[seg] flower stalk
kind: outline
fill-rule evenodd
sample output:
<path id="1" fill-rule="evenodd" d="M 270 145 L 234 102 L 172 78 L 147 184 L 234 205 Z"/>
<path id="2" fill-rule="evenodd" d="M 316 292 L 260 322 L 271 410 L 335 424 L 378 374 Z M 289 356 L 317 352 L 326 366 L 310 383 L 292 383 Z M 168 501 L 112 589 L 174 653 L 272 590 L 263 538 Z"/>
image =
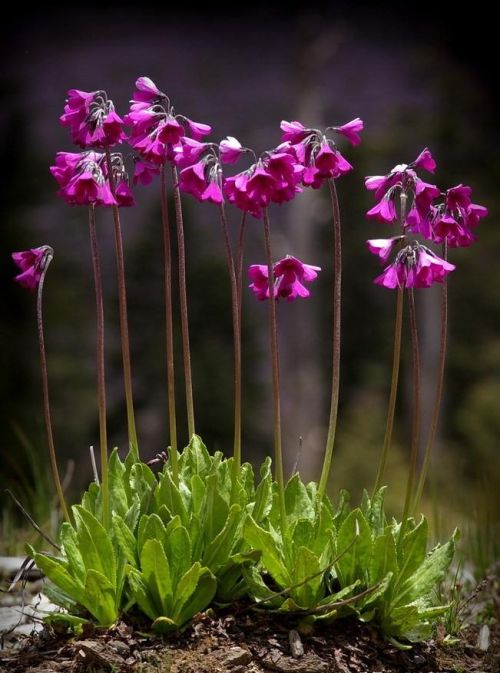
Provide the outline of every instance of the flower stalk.
<path id="1" fill-rule="evenodd" d="M 170 230 L 167 195 L 165 165 L 163 164 L 160 170 L 161 210 L 163 237 L 164 261 L 164 294 L 165 316 L 166 342 L 167 382 L 168 407 L 169 413 L 170 457 L 174 482 L 177 486 L 178 480 L 177 439 L 175 393 L 175 379 L 172 306 L 172 264 Z"/>
<path id="2" fill-rule="evenodd" d="M 268 212 L 267 208 L 263 208 L 265 251 L 268 276 L 269 300 L 269 316 L 271 351 L 273 392 L 274 449 L 274 462 L 275 478 L 277 483 L 280 515 L 283 539 L 287 528 L 287 518 L 286 514 L 282 448 L 281 416 L 280 399 L 280 380 L 279 359 L 278 338 L 276 308 L 274 274 L 271 247 L 270 225 Z"/>
<path id="3" fill-rule="evenodd" d="M 410 461 L 401 526 L 399 540 L 402 541 L 410 508 L 413 492 L 417 463 L 420 439 L 420 362 L 418 336 L 417 321 L 413 288 L 408 288 L 408 302 L 412 357 L 413 397 L 412 420 L 411 446 Z"/>
<path id="4" fill-rule="evenodd" d="M 105 364 L 104 341 L 104 315 L 102 281 L 100 258 L 97 241 L 95 209 L 94 205 L 89 205 L 89 228 L 95 289 L 96 303 L 97 365 L 97 382 L 100 448 L 101 477 L 103 520 L 105 528 L 109 530 L 110 520 L 110 512 L 108 466 L 107 425 L 106 418 Z"/>
<path id="5" fill-rule="evenodd" d="M 195 433 L 195 423 L 193 399 L 192 373 L 191 364 L 188 310 L 186 282 L 186 262 L 184 232 L 181 197 L 178 182 L 177 170 L 174 164 L 171 164 L 171 172 L 173 184 L 178 252 L 179 288 L 179 295 L 181 319 L 182 344 L 184 369 L 187 418 L 189 440 Z"/>
<path id="6" fill-rule="evenodd" d="M 42 381 L 43 397 L 44 419 L 46 428 L 49 453 L 52 475 L 62 512 L 65 520 L 69 522 L 70 518 L 62 486 L 58 468 L 55 446 L 53 437 L 48 380 L 48 370 L 46 357 L 44 333 L 43 320 L 43 291 L 46 272 L 53 257 L 53 250 L 48 246 L 46 246 L 46 251 L 40 266 L 40 277 L 37 292 L 37 302 L 36 306 L 37 314 L 37 325 Z"/>
<path id="7" fill-rule="evenodd" d="M 339 201 L 334 179 L 329 179 L 328 183 L 333 217 L 333 254 L 334 274 L 333 297 L 333 333 L 331 401 L 329 423 L 325 453 L 318 491 L 321 500 L 325 493 L 330 473 L 334 447 L 338 410 L 340 379 L 341 320 L 341 292 L 342 270 L 341 229 Z"/>
<path id="8" fill-rule="evenodd" d="M 112 208 L 114 228 L 115 246 L 117 269 L 120 329 L 122 353 L 124 383 L 126 402 L 129 445 L 131 450 L 138 456 L 138 448 L 133 399 L 128 321 L 127 308 L 125 271 L 123 247 L 119 209 L 117 205 L 113 205 Z M 116 198 L 116 192 L 110 151 L 106 147 L 106 160 L 109 183 L 112 195 Z"/>
<path id="9" fill-rule="evenodd" d="M 448 296 L 447 279 L 445 278 L 442 283 L 441 294 L 440 337 L 440 345 L 437 372 L 437 376 L 433 409 L 425 447 L 424 458 L 418 482 L 412 509 L 414 516 L 416 513 L 420 503 L 431 460 L 432 452 L 438 425 L 442 399 L 447 343 L 448 303 Z M 443 244 L 443 259 L 447 261 L 447 244 L 445 240 Z"/>
<path id="10" fill-rule="evenodd" d="M 401 353 L 402 321 L 403 315 L 404 291 L 400 286 L 397 291 L 396 304 L 396 313 L 394 335 L 394 342 L 393 359 L 390 392 L 386 423 L 382 452 L 380 458 L 375 483 L 372 494 L 373 498 L 382 485 L 389 451 L 391 445 L 394 422 L 398 383 L 400 365 Z"/>
<path id="11" fill-rule="evenodd" d="M 232 503 L 236 495 L 237 480 L 240 472 L 241 462 L 241 341 L 240 318 L 240 300 L 241 296 L 236 275 L 236 267 L 230 239 L 228 223 L 224 205 L 224 201 L 220 203 L 220 215 L 223 232 L 225 249 L 231 288 L 231 298 L 233 329 L 234 351 L 234 431 L 232 488 L 231 499 Z"/>

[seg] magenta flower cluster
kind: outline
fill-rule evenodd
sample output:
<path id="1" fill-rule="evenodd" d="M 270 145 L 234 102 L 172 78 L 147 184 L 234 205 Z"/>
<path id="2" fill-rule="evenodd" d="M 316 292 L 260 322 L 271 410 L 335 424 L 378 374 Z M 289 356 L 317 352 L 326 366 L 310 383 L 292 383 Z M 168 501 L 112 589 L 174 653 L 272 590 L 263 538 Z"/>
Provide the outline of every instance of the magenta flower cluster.
<path id="1" fill-rule="evenodd" d="M 288 255 L 273 265 L 274 295 L 276 300 L 283 298 L 290 302 L 299 297 L 305 298 L 310 296 L 310 292 L 303 283 L 315 280 L 321 268 L 304 263 L 292 256 Z M 249 267 L 248 276 L 252 282 L 249 286 L 260 301 L 270 298 L 268 266 L 255 264 Z"/>
<path id="2" fill-rule="evenodd" d="M 352 166 L 339 151 L 331 134 L 343 135 L 354 147 L 361 142 L 362 120 L 357 118 L 341 126 L 331 126 L 324 131 L 304 126 L 300 121 L 281 121 L 281 143 L 258 156 L 230 135 L 219 143 L 205 141 L 212 128 L 175 112 L 168 96 L 147 76 L 137 79 L 129 112 L 122 118 L 116 112 L 113 103 L 104 91 L 87 92 L 71 89 L 60 122 L 69 129 L 74 143 L 84 150 L 80 153 L 59 152 L 51 171 L 60 186 L 59 195 L 72 205 L 132 206 L 134 201 L 122 155 L 109 149 L 127 139 L 135 152 L 133 184 L 149 185 L 168 160 L 178 171 L 178 189 L 202 202 L 209 202 L 220 206 L 226 201 L 256 218 L 261 218 L 264 210 L 272 203 L 280 204 L 291 200 L 306 187 L 318 189 L 328 180 L 336 179 L 352 170 Z M 435 282 L 441 282 L 455 267 L 422 243 L 408 237 L 413 233 L 431 242 L 452 247 L 470 246 L 476 239 L 475 230 L 481 218 L 487 216 L 487 209 L 472 202 L 470 187 L 461 184 L 444 191 L 418 176 L 419 169 L 433 174 L 437 164 L 426 147 L 412 163 L 395 166 L 388 175 L 367 177 L 365 182 L 367 189 L 374 192 L 376 203 L 367 213 L 368 217 L 387 224 L 399 224 L 400 235 L 385 239 L 368 240 L 369 249 L 387 266 L 374 282 L 388 288 L 407 287 L 428 287 Z M 309 294 L 301 282 L 311 280 L 303 269 L 309 268 L 291 256 L 277 263 L 290 270 L 276 276 L 276 298 L 294 299 Z M 268 267 L 253 265 L 250 269 L 251 287 L 259 299 L 266 299 L 265 282 Z M 227 169 L 249 153 L 254 162 L 242 171 L 228 176 Z M 131 128 L 128 136 L 124 126 Z"/>
<path id="3" fill-rule="evenodd" d="M 436 282 L 443 282 L 448 273 L 455 269 L 454 265 L 441 258 L 427 246 L 417 241 L 409 241 L 408 234 L 417 234 L 431 242 L 444 244 L 449 247 L 465 247 L 471 245 L 476 239 L 474 232 L 481 218 L 488 214 L 487 208 L 471 202 L 471 188 L 460 184 L 443 193 L 438 187 L 423 180 L 417 175 L 416 168 L 434 173 L 437 164 L 426 147 L 412 163 L 397 165 L 387 176 L 370 176 L 364 181 L 367 189 L 374 192 L 377 203 L 367 212 L 367 216 L 383 223 L 400 225 L 401 235 L 385 239 L 372 239 L 367 242 L 370 251 L 379 257 L 383 263 L 387 263 L 392 253 L 396 251 L 394 259 L 373 282 L 391 289 L 428 287 Z"/>

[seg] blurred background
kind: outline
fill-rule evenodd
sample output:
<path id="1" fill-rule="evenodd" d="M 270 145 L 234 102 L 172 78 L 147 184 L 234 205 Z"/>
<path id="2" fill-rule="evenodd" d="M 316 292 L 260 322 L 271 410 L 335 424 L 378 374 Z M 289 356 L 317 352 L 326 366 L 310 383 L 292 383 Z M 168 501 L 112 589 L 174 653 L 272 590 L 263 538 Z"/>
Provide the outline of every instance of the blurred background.
<path id="1" fill-rule="evenodd" d="M 214 141 L 231 134 L 258 152 L 278 144 L 280 119 L 298 119 L 308 126 L 340 125 L 360 115 L 366 126 L 361 147 L 340 146 L 356 170 L 338 182 L 342 213 L 344 278 L 341 404 L 331 494 L 348 487 L 356 501 L 373 483 L 383 436 L 391 368 L 395 294 L 371 284 L 379 264 L 366 250 L 365 239 L 393 234 L 390 229 L 364 218 L 373 201 L 362 182 L 365 175 L 386 173 L 397 163 L 410 162 L 428 145 L 439 165 L 433 181 L 444 188 L 460 183 L 472 185 L 475 202 L 487 205 L 491 215 L 480 224 L 478 244 L 450 252 L 457 269 L 450 278 L 449 348 L 443 411 L 424 506 L 439 537 L 459 523 L 486 566 L 497 551 L 500 414 L 500 233 L 498 91 L 492 60 L 493 30 L 483 12 L 465 16 L 434 7 L 432 13 L 388 3 L 287 4 L 287 11 L 255 2 L 250 9 L 192 11 L 142 4 L 106 3 L 44 8 L 12 19 L 2 26 L 0 137 L 1 164 L 0 285 L 0 473 L 3 551 L 19 547 L 21 517 L 3 490 L 8 486 L 41 524 L 49 525 L 52 496 L 42 412 L 34 297 L 15 284 L 10 252 L 49 243 L 56 251 L 45 285 L 46 336 L 56 445 L 72 499 L 77 499 L 90 478 L 89 445 L 99 444 L 95 387 L 95 313 L 86 210 L 59 201 L 48 169 L 57 151 L 73 151 L 68 133 L 58 123 L 68 88 L 105 89 L 124 115 L 138 75 L 148 75 L 171 97 L 177 111 L 213 126 Z M 271 212 L 275 258 L 289 253 L 323 269 L 308 301 L 279 305 L 284 438 L 288 474 L 297 462 L 305 479 L 318 478 L 328 419 L 331 366 L 331 219 L 327 192 L 309 192 Z M 197 430 L 210 449 L 232 450 L 232 340 L 229 287 L 217 209 L 184 198 L 190 319 Z M 157 182 L 136 190 L 137 207 L 121 212 L 125 244 L 135 403 L 142 457 L 146 459 L 166 448 L 168 425 L 165 377 L 161 229 Z M 244 457 L 256 465 L 272 450 L 271 394 L 267 336 L 267 307 L 244 292 L 244 410 L 243 437 Z M 98 212 L 98 231 L 104 269 L 109 430 L 111 444 L 126 450 L 126 421 L 121 372 L 114 251 L 111 212 Z M 397 424 L 387 477 L 390 511 L 400 514 L 409 450 L 411 395 L 408 338 L 405 334 Z M 423 373 L 424 415 L 430 415 L 439 336 L 439 289 L 417 291 Z M 262 222 L 249 220 L 245 264 L 264 262 Z M 186 440 L 182 376 L 177 381 L 180 441 Z M 180 327 L 176 320 L 177 372 L 181 375 Z M 231 212 L 232 232 L 237 236 L 239 213 Z"/>

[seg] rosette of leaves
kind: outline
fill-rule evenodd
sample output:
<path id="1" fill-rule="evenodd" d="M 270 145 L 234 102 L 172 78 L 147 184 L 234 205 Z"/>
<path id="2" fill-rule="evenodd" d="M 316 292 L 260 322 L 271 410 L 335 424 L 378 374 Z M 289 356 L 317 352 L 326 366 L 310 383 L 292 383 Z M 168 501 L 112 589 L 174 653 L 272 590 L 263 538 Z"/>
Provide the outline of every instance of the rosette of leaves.
<path id="1" fill-rule="evenodd" d="M 30 549 L 30 554 L 37 565 L 52 583 L 45 589 L 55 603 L 67 609 L 70 614 L 85 614 L 86 610 L 100 625 L 107 626 L 115 622 L 118 617 L 131 603 L 126 584 L 127 566 L 127 555 L 121 542 L 124 536 L 133 540 L 140 516 L 149 510 L 156 486 L 156 478 L 147 465 L 136 461 L 131 453 L 123 464 L 115 448 L 109 458 L 109 487 L 112 521 L 109 531 L 105 528 L 102 515 L 102 492 L 99 484 L 93 482 L 83 496 L 81 504 L 73 506 L 72 511 L 74 523 L 64 522 L 61 526 L 59 536 L 61 555 L 55 556 Z"/>
<path id="2" fill-rule="evenodd" d="M 337 616 L 353 612 L 363 621 L 372 621 L 384 634 L 392 639 L 420 640 L 429 636 L 438 617 L 447 611 L 449 605 L 435 605 L 436 588 L 448 569 L 453 557 L 457 532 L 446 544 L 438 545 L 428 552 L 428 524 L 423 516 L 418 523 L 412 518 L 407 520 L 404 527 L 396 521 L 387 522 L 384 510 L 384 487 L 371 500 L 366 493 L 360 507 L 350 512 L 339 527 L 336 543 L 338 550 L 344 549 L 357 531 L 354 543 L 333 566 L 339 588 L 349 587 L 356 583 L 360 592 L 372 587 L 373 591 L 351 605 L 341 608 Z"/>
<path id="3" fill-rule="evenodd" d="M 178 457 L 179 473 L 177 484 L 168 462 L 159 478 L 159 483 L 155 495 L 155 511 L 165 526 L 177 518 L 189 534 L 192 558 L 210 571 L 217 579 L 217 600 L 223 602 L 234 600 L 244 594 L 247 589 L 241 568 L 254 564 L 260 555 L 258 551 L 247 549 L 243 539 L 243 524 L 248 511 L 255 512 L 259 520 L 267 515 L 271 504 L 272 491 L 269 461 L 266 461 L 261 482 L 255 490 L 252 466 L 243 463 L 233 485 L 233 458 L 225 459 L 220 451 L 211 456 L 200 438 L 194 435 L 189 444 Z"/>
<path id="4" fill-rule="evenodd" d="M 335 513 L 330 502 L 326 497 L 320 500 L 315 482 L 305 485 L 296 473 L 288 482 L 285 489 L 286 520 L 285 531 L 279 513 L 276 485 L 273 483 L 273 502 L 268 515 L 259 521 L 253 513 L 247 517 L 244 528 L 244 538 L 249 547 L 262 553 L 260 564 L 244 568 L 244 575 L 253 599 L 270 607 L 284 611 L 304 611 L 332 601 L 331 571 L 336 551 L 336 525 L 345 512 L 345 500 Z M 336 600 L 342 599 L 352 591 L 354 585 L 335 595 Z"/>

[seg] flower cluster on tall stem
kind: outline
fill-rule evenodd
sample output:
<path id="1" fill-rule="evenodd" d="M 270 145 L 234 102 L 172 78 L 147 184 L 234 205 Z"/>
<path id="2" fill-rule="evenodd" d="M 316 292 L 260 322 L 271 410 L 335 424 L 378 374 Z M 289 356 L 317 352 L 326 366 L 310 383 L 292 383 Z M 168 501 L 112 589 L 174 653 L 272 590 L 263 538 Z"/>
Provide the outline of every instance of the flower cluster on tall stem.
<path id="1" fill-rule="evenodd" d="M 447 247 L 469 246 L 475 239 L 474 230 L 482 217 L 488 215 L 485 207 L 471 203 L 471 187 L 458 185 L 443 192 L 437 187 L 422 180 L 417 173 L 418 168 L 434 173 L 436 164 L 429 149 L 425 148 L 412 163 L 397 165 L 387 176 L 371 176 L 365 180 L 366 188 L 374 192 L 378 203 L 368 211 L 367 216 L 391 225 L 399 220 L 401 234 L 387 239 L 372 239 L 367 241 L 369 250 L 386 264 L 394 254 L 393 260 L 374 281 L 378 285 L 398 291 L 393 369 L 385 438 L 374 490 L 381 485 L 393 427 L 401 341 L 401 291 L 406 288 L 409 298 L 410 327 L 414 365 L 414 411 L 410 465 L 404 507 L 404 518 L 409 514 L 411 502 L 415 512 L 418 507 L 429 465 L 431 452 L 435 437 L 441 402 L 446 348 L 447 318 L 447 275 L 456 268 L 447 259 Z M 413 288 L 429 288 L 434 283 L 442 283 L 442 297 L 440 349 L 434 406 L 425 449 L 424 461 L 414 499 L 413 494 L 418 455 L 419 421 L 414 415 L 419 413 L 419 379 L 417 326 Z M 409 234 L 416 234 L 429 241 L 443 244 L 443 259 L 421 241 L 411 239 Z"/>
<path id="2" fill-rule="evenodd" d="M 49 392 L 48 373 L 45 345 L 43 317 L 43 291 L 46 272 L 54 254 L 53 250 L 48 244 L 40 247 L 31 249 L 25 251 L 12 253 L 12 259 L 22 272 L 14 278 L 21 286 L 31 291 L 37 291 L 36 311 L 37 315 L 37 328 L 42 381 L 44 417 L 46 429 L 52 475 L 64 519 L 69 522 L 70 518 L 60 478 L 53 435 Z"/>
<path id="3" fill-rule="evenodd" d="M 97 334 L 97 379 L 100 437 L 101 473 L 103 500 L 103 517 L 105 524 L 109 524 L 109 496 L 107 480 L 107 443 L 104 359 L 104 322 L 102 286 L 97 239 L 95 229 L 95 206 L 111 207 L 113 211 L 119 302 L 120 325 L 129 443 L 131 448 L 137 456 L 138 447 L 132 393 L 132 385 L 126 297 L 125 272 L 119 208 L 133 206 L 135 202 L 129 186 L 129 180 L 122 154 L 110 150 L 114 145 L 126 139 L 122 120 L 116 113 L 113 103 L 104 91 L 85 92 L 74 89 L 69 91 L 66 105 L 60 122 L 69 129 L 74 143 L 85 150 L 79 153 L 59 152 L 51 171 L 60 186 L 59 194 L 69 205 L 87 205 L 89 209 L 89 224 L 96 296 Z"/>
<path id="4" fill-rule="evenodd" d="M 132 128 L 130 143 L 142 160 L 136 164 L 135 179 L 147 185 L 151 180 L 153 174 L 170 162 L 174 196 L 178 251 L 179 291 L 185 387 L 188 428 L 189 437 L 195 433 L 195 423 L 189 333 L 189 324 L 186 279 L 186 264 L 182 208 L 176 164 L 178 155 L 191 142 L 193 146 L 204 145 L 198 141 L 211 131 L 210 126 L 192 120 L 182 115 L 176 114 L 168 96 L 160 90 L 149 77 L 140 77 L 136 82 L 136 87 L 130 109 L 126 119 Z M 175 401 L 173 397 L 173 385 L 170 381 L 174 371 L 173 360 L 167 362 L 169 401 L 169 414 L 175 413 Z M 171 258 L 171 254 L 164 243 L 165 257 L 165 279 L 171 277 L 171 272 L 168 268 L 167 258 Z M 170 423 L 171 443 L 173 447 L 177 442 L 174 431 L 175 417 Z M 172 320 L 167 316 L 167 342 L 172 339 L 169 331 Z M 165 226 L 169 216 L 163 212 L 164 242 L 166 237 Z M 170 310 L 167 295 L 170 290 L 166 290 L 166 315 Z M 162 199 L 162 208 L 167 208 L 167 201 Z"/>

